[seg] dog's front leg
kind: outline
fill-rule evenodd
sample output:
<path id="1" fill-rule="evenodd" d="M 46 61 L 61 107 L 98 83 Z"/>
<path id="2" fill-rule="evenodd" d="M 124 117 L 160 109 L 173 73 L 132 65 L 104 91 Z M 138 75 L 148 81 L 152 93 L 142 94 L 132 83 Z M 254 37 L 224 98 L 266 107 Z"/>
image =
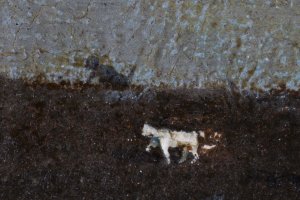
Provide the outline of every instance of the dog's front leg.
<path id="1" fill-rule="evenodd" d="M 168 151 L 169 147 L 169 139 L 167 138 L 163 138 L 160 140 L 161 148 L 162 150 L 166 159 L 168 164 L 170 164 L 170 155 Z"/>
<path id="2" fill-rule="evenodd" d="M 157 138 L 152 137 L 149 144 L 146 148 L 146 151 L 149 152 L 151 147 L 153 147 L 154 148 L 159 146 L 159 142 Z"/>
<path id="3" fill-rule="evenodd" d="M 146 147 L 146 151 L 149 152 L 150 152 L 150 147 L 152 147 L 152 143 L 151 143 Z"/>

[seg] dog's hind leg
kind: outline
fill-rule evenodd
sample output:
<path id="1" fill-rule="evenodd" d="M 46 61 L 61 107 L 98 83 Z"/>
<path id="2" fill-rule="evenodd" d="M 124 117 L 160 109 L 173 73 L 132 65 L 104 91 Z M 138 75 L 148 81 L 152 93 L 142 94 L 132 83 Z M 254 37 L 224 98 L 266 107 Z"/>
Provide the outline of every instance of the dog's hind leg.
<path id="1" fill-rule="evenodd" d="M 199 158 L 198 151 L 197 153 L 198 149 L 198 145 L 194 145 L 193 147 L 192 145 L 192 150 L 191 151 L 194 157 L 194 158 L 191 162 L 192 164 L 196 162 Z"/>
<path id="2" fill-rule="evenodd" d="M 180 160 L 179 159 L 179 163 L 180 163 L 184 162 L 187 158 L 187 156 L 189 152 L 188 153 L 188 148 L 185 146 L 183 149 L 182 156 Z"/>
<path id="3" fill-rule="evenodd" d="M 167 139 L 162 139 L 160 140 L 161 148 L 167 161 L 167 164 L 170 164 L 170 155 L 168 150 L 169 148 L 169 140 Z"/>

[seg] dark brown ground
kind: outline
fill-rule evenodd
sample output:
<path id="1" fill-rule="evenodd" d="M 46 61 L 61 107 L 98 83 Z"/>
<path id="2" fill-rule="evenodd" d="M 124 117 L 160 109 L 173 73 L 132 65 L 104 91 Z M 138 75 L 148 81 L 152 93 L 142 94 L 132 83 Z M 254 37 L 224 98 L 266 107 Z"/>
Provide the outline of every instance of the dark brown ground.
<path id="1" fill-rule="evenodd" d="M 120 92 L 106 89 L 87 87 L 79 89 L 65 89 L 48 85 L 29 86 L 19 81 L 12 81 L 1 78 L 0 83 L 0 199 L 175 199 L 212 199 L 216 200 L 229 199 L 300 199 L 300 95 L 281 92 L 260 96 L 242 95 L 223 91 L 183 90 L 147 92 L 137 100 L 134 94 L 140 90 L 124 90 Z M 178 149 L 172 149 L 172 165 L 166 165 L 159 149 L 154 150 L 150 153 L 144 152 L 149 140 L 141 136 L 141 129 L 145 121 L 157 127 L 166 127 L 178 130 L 203 130 L 209 133 L 217 131 L 223 134 L 223 139 L 219 147 L 204 155 L 192 166 L 189 162 L 177 164 L 180 154 Z"/>

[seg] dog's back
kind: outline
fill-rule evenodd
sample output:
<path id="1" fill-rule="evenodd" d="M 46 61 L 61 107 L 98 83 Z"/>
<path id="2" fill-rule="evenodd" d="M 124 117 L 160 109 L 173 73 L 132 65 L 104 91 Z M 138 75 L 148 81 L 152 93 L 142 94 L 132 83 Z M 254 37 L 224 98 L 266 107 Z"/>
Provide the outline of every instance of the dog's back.
<path id="1" fill-rule="evenodd" d="M 198 143 L 198 135 L 195 131 L 191 132 L 179 131 L 170 131 L 172 139 L 176 141 L 181 145 L 197 145 Z"/>

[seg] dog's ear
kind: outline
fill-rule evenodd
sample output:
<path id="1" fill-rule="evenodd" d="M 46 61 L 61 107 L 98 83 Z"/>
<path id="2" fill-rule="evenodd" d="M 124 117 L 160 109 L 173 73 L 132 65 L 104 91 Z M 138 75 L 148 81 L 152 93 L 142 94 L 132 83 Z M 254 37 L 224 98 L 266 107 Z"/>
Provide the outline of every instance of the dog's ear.
<path id="1" fill-rule="evenodd" d="M 146 122 L 143 127 L 143 129 L 149 129 L 149 126 Z"/>
<path id="2" fill-rule="evenodd" d="M 198 131 L 199 135 L 199 137 L 201 137 L 205 139 L 205 132 L 203 131 Z"/>

